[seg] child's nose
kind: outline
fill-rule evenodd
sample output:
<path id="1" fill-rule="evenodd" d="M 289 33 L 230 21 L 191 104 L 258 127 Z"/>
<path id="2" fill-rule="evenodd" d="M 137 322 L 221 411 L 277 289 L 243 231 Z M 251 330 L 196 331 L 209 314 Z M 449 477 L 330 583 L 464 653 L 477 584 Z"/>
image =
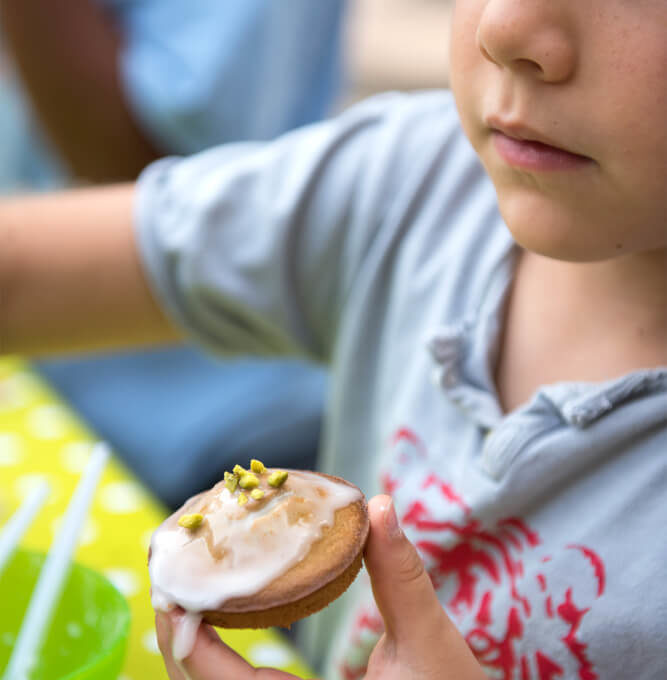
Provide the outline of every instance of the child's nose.
<path id="1" fill-rule="evenodd" d="M 576 33 L 564 4 L 547 0 L 489 0 L 483 10 L 477 30 L 477 41 L 479 48 L 485 57 L 496 64 L 550 83 L 563 82 L 571 77 L 576 67 Z"/>

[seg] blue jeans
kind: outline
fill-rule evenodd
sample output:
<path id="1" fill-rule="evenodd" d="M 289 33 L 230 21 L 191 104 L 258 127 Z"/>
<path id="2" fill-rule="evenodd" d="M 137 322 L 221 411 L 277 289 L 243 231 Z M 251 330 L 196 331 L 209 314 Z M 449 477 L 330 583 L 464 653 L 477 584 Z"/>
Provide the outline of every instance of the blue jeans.
<path id="1" fill-rule="evenodd" d="M 186 347 L 180 347 L 87 358 L 37 362 L 37 369 L 65 398 L 99 436 L 109 442 L 119 456 L 152 491 L 170 507 L 177 507 L 189 496 L 213 485 L 236 463 L 246 466 L 251 458 L 258 458 L 270 466 L 305 468 L 315 467 L 326 386 L 326 373 L 321 369 L 297 360 L 251 359 L 215 360 Z"/>

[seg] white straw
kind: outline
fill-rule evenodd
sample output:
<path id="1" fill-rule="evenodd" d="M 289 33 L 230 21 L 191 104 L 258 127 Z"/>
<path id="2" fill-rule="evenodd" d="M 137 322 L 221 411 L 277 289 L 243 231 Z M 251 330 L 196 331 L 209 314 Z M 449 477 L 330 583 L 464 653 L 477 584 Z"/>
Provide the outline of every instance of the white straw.
<path id="1" fill-rule="evenodd" d="M 22 537 L 27 530 L 46 499 L 49 491 L 49 485 L 46 478 L 42 478 L 29 494 L 20 507 L 9 520 L 0 534 L 0 575 L 6 563 L 11 556 Z"/>
<path id="2" fill-rule="evenodd" d="M 28 680 L 32 668 L 35 664 L 42 644 L 44 631 L 48 629 L 54 609 L 69 571 L 71 556 L 76 545 L 81 528 L 86 518 L 89 506 L 103 470 L 109 456 L 109 450 L 106 444 L 100 443 L 94 447 L 90 461 L 70 501 L 60 530 L 51 547 L 43 566 L 29 604 L 10 659 L 3 676 L 4 680 Z"/>

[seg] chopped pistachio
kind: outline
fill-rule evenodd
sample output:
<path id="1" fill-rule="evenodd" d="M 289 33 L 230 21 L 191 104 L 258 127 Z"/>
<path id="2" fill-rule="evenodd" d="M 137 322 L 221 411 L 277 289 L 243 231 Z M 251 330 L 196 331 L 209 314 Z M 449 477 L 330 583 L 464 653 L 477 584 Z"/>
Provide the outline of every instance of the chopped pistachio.
<path id="1" fill-rule="evenodd" d="M 239 477 L 244 476 L 242 475 L 246 474 L 246 470 L 241 466 L 237 464 L 236 464 L 233 469 L 233 473 Z"/>
<path id="2" fill-rule="evenodd" d="M 241 506 L 245 505 L 248 501 L 248 497 L 242 492 L 241 492 L 238 497 L 237 501 L 240 506 Z"/>
<path id="3" fill-rule="evenodd" d="M 256 488 L 251 491 L 251 497 L 255 500 L 259 500 L 263 498 L 264 496 L 264 491 L 260 489 Z"/>
<path id="4" fill-rule="evenodd" d="M 232 493 L 236 490 L 238 483 L 238 477 L 235 475 L 226 471 L 224 473 L 224 480 L 226 488 Z"/>
<path id="5" fill-rule="evenodd" d="M 288 476 L 288 472 L 284 470 L 276 470 L 270 474 L 267 481 L 270 486 L 275 487 L 280 487 L 284 483 Z"/>
<path id="6" fill-rule="evenodd" d="M 251 462 L 250 467 L 252 471 L 252 472 L 260 474 L 264 472 L 265 472 L 266 468 L 262 462 L 256 459 L 252 459 Z"/>
<path id="7" fill-rule="evenodd" d="M 192 514 L 185 514 L 180 517 L 178 521 L 179 525 L 189 530 L 195 530 L 202 524 L 203 520 L 203 515 L 199 513 L 194 513 Z"/>
<path id="8" fill-rule="evenodd" d="M 256 488 L 259 484 L 259 480 L 254 474 L 250 473 L 246 473 L 239 479 L 239 486 L 244 489 L 252 489 Z"/>

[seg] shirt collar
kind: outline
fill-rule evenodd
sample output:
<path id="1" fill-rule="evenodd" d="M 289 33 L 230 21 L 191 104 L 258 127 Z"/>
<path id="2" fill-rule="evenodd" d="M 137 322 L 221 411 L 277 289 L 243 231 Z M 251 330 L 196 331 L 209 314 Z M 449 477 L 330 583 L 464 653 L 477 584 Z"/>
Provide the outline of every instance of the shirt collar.
<path id="1" fill-rule="evenodd" d="M 511 248 L 493 273 L 479 309 L 465 319 L 439 328 L 431 336 L 427 344 L 435 366 L 434 380 L 446 397 L 483 428 L 492 429 L 511 414 L 504 414 L 499 403 L 493 376 L 504 315 L 504 304 L 513 278 L 516 250 Z M 542 386 L 528 402 L 516 410 L 520 412 L 543 410 L 545 398 L 560 415 L 563 421 L 581 430 L 614 410 L 618 405 L 654 392 L 667 391 L 667 366 L 655 369 L 640 370 L 603 382 L 564 382 Z"/>

